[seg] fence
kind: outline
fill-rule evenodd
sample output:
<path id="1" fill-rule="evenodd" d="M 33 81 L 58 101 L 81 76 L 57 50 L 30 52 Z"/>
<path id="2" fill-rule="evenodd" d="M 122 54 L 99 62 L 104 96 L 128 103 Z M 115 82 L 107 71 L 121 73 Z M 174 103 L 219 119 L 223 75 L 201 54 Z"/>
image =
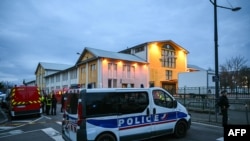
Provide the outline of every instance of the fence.
<path id="1" fill-rule="evenodd" d="M 186 87 L 184 88 L 178 88 L 174 94 L 174 96 L 179 97 L 194 97 L 192 98 L 199 97 L 203 98 L 208 97 L 215 98 L 215 88 L 213 87 Z M 233 89 L 227 88 L 229 89 L 220 89 L 220 91 L 222 90 L 226 90 L 228 93 L 228 98 L 237 99 L 246 99 L 244 98 L 250 99 L 250 89 L 248 88 L 241 88 Z"/>
<path id="2" fill-rule="evenodd" d="M 216 124 L 220 124 L 222 118 L 218 111 L 217 113 L 216 110 L 216 101 L 214 95 L 206 95 L 205 97 L 199 96 L 195 96 L 195 97 L 191 94 L 187 94 L 183 95 L 180 95 L 176 96 L 176 99 L 185 106 L 186 106 L 190 113 L 191 113 L 192 119 L 194 121 L 204 122 L 207 123 L 212 124 L 210 123 Z M 229 101 L 230 105 L 228 113 L 229 115 L 229 124 L 246 124 L 250 125 L 249 120 L 250 112 L 249 108 L 250 104 L 250 97 L 246 98 L 243 98 L 243 96 L 237 95 L 242 98 L 235 99 L 235 95 L 231 97 L 229 97 Z"/>

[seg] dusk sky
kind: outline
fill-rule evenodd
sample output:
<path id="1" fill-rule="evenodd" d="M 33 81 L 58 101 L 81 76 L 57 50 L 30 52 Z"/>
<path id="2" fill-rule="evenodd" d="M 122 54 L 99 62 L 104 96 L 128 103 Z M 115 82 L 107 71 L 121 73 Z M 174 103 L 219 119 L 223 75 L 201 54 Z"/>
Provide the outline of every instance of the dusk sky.
<path id="1" fill-rule="evenodd" d="M 74 65 L 78 58 L 77 52 L 81 52 L 86 47 L 94 48 L 117 52 L 129 47 L 147 42 L 161 40 L 171 40 L 178 44 L 189 51 L 188 58 L 188 64 L 195 65 L 205 69 L 214 69 L 214 9 L 210 0 L 0 0 L 0 82 L 4 81 L 20 83 L 24 80 L 35 80 L 35 71 L 39 62 L 47 62 Z M 226 9 L 218 8 L 218 32 L 219 54 L 219 65 L 223 64 L 229 59 L 233 57 L 240 56 L 247 60 L 246 66 L 250 67 L 250 0 L 217 0 L 218 5 L 229 7 L 242 7 L 240 11 L 235 12 Z"/>

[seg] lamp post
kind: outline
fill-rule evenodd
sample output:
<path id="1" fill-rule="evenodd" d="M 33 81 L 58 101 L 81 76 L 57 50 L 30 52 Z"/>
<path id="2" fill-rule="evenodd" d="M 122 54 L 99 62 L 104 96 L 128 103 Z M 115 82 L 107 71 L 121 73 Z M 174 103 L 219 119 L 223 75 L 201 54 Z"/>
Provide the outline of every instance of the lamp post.
<path id="1" fill-rule="evenodd" d="M 212 0 L 209 1 L 214 5 L 214 41 L 215 57 L 215 74 L 214 78 L 215 84 L 215 92 L 216 104 L 219 98 L 219 73 L 218 56 L 218 36 L 217 19 L 217 7 L 227 9 L 234 11 L 237 11 L 241 9 L 240 7 L 232 8 L 222 6 L 218 5 L 217 4 L 217 0 L 212 1 Z M 217 115 L 219 111 L 219 109 L 216 105 L 215 113 L 216 111 L 216 123 L 217 121 Z"/>

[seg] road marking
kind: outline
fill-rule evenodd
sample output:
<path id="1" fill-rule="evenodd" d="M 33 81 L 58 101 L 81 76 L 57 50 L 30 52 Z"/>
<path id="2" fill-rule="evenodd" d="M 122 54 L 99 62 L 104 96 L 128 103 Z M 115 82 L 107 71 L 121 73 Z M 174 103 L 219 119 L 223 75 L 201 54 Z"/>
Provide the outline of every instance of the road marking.
<path id="1" fill-rule="evenodd" d="M 221 138 L 217 138 L 216 141 L 224 141 L 224 137 L 219 137 Z"/>
<path id="2" fill-rule="evenodd" d="M 15 123 L 20 123 L 18 122 L 22 123 L 25 123 L 32 122 L 32 120 L 13 120 L 10 122 Z"/>
<path id="3" fill-rule="evenodd" d="M 45 116 L 43 115 L 42 117 L 49 119 L 53 119 L 51 117 Z"/>
<path id="4" fill-rule="evenodd" d="M 46 133 L 48 136 L 52 138 L 56 141 L 64 141 L 60 133 L 52 128 L 46 128 L 41 130 Z"/>
<path id="5" fill-rule="evenodd" d="M 0 127 L 0 130 L 8 130 L 13 128 L 15 127 L 7 126 L 2 126 L 4 127 Z"/>
<path id="6" fill-rule="evenodd" d="M 13 130 L 7 133 L 10 133 L 11 135 L 15 135 L 23 133 L 25 131 L 19 130 Z"/>
<path id="7" fill-rule="evenodd" d="M 204 123 L 197 122 L 193 122 L 191 123 L 198 124 L 206 126 L 214 127 L 219 128 L 223 128 L 223 127 L 215 125 L 208 124 Z"/>

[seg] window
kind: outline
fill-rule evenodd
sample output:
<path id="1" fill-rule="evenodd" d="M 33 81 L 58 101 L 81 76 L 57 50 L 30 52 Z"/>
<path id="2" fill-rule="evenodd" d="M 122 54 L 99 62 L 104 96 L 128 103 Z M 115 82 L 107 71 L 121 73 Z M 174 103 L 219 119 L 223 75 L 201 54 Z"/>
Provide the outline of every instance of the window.
<path id="1" fill-rule="evenodd" d="M 166 80 L 172 80 L 172 71 L 170 70 L 166 70 Z"/>
<path id="2" fill-rule="evenodd" d="M 129 65 L 127 65 L 127 78 L 131 78 L 131 70 L 129 69 L 131 69 Z"/>
<path id="3" fill-rule="evenodd" d="M 114 93 L 89 93 L 91 94 L 87 94 L 86 101 L 86 114 L 87 116 L 98 115 L 104 115 L 117 114 L 117 98 L 118 98 L 116 94 Z"/>
<path id="4" fill-rule="evenodd" d="M 64 72 L 63 75 L 62 81 L 63 80 L 64 81 L 68 80 L 68 72 Z"/>
<path id="5" fill-rule="evenodd" d="M 131 66 L 131 78 L 135 78 L 135 66 Z"/>
<path id="6" fill-rule="evenodd" d="M 51 78 L 51 82 L 53 85 L 54 81 L 54 76 L 52 76 Z"/>
<path id="7" fill-rule="evenodd" d="M 90 67 L 90 73 L 91 77 L 95 77 L 96 75 L 96 71 L 95 73 L 96 69 L 96 64 L 91 64 Z"/>
<path id="8" fill-rule="evenodd" d="M 56 82 L 60 82 L 60 75 L 58 75 L 60 74 L 56 75 Z"/>
<path id="9" fill-rule="evenodd" d="M 86 77 L 84 77 L 86 74 L 86 67 L 85 66 L 81 68 L 81 78 L 82 80 Z"/>
<path id="10" fill-rule="evenodd" d="M 117 79 L 113 79 L 113 88 L 117 88 Z"/>
<path id="11" fill-rule="evenodd" d="M 126 70 L 127 72 L 126 67 L 128 66 L 124 65 L 123 66 L 122 77 L 125 78 L 126 78 Z"/>
<path id="12" fill-rule="evenodd" d="M 108 88 L 117 88 L 117 79 L 108 79 Z"/>
<path id="13" fill-rule="evenodd" d="M 161 54 L 162 55 L 161 57 L 162 65 L 163 67 L 174 68 L 176 67 L 176 62 L 175 49 L 171 46 L 167 44 L 168 45 L 163 45 Z"/>
<path id="14" fill-rule="evenodd" d="M 108 77 L 111 78 L 112 78 L 112 63 L 108 63 Z"/>
<path id="15" fill-rule="evenodd" d="M 96 65 L 95 64 L 91 64 L 91 71 L 97 70 L 96 69 Z"/>
<path id="16" fill-rule="evenodd" d="M 49 85 L 49 79 L 46 79 L 46 85 Z"/>
<path id="17" fill-rule="evenodd" d="M 147 107 L 149 103 L 148 95 L 147 92 L 124 92 L 119 94 L 119 101 L 118 108 L 119 106 L 118 112 L 122 114 L 127 114 L 143 112 Z"/>
<path id="18" fill-rule="evenodd" d="M 173 102 L 174 104 L 173 100 L 168 94 L 161 90 L 154 90 L 152 94 L 153 94 L 154 102 L 157 106 L 165 107 L 168 108 L 172 108 L 173 106 Z"/>
<path id="19" fill-rule="evenodd" d="M 108 93 L 92 93 L 87 95 L 86 104 L 86 112 L 87 116 L 95 115 L 110 115 L 119 113 L 120 114 L 126 114 L 143 112 L 147 107 L 149 103 L 148 95 L 147 92 L 125 92 L 119 93 L 121 92 L 115 93 L 116 92 L 111 93 L 107 92 Z"/>
<path id="20" fill-rule="evenodd" d="M 81 72 L 82 74 L 86 72 L 86 67 L 82 67 L 81 70 Z"/>
<path id="21" fill-rule="evenodd" d="M 75 69 L 73 70 L 71 70 L 70 73 L 70 79 L 76 79 L 77 77 L 77 70 Z"/>
<path id="22" fill-rule="evenodd" d="M 70 114 L 77 114 L 77 108 L 78 102 L 79 94 L 73 93 L 68 93 L 70 94 L 66 94 L 65 98 L 66 96 L 66 111 Z"/>
<path id="23" fill-rule="evenodd" d="M 117 64 L 113 64 L 113 78 L 117 78 Z"/>
<path id="24" fill-rule="evenodd" d="M 108 88 L 112 88 L 112 79 L 108 79 Z"/>
<path id="25" fill-rule="evenodd" d="M 140 46 L 140 47 L 135 48 L 135 53 L 137 53 L 143 51 L 144 51 L 144 46 Z"/>

